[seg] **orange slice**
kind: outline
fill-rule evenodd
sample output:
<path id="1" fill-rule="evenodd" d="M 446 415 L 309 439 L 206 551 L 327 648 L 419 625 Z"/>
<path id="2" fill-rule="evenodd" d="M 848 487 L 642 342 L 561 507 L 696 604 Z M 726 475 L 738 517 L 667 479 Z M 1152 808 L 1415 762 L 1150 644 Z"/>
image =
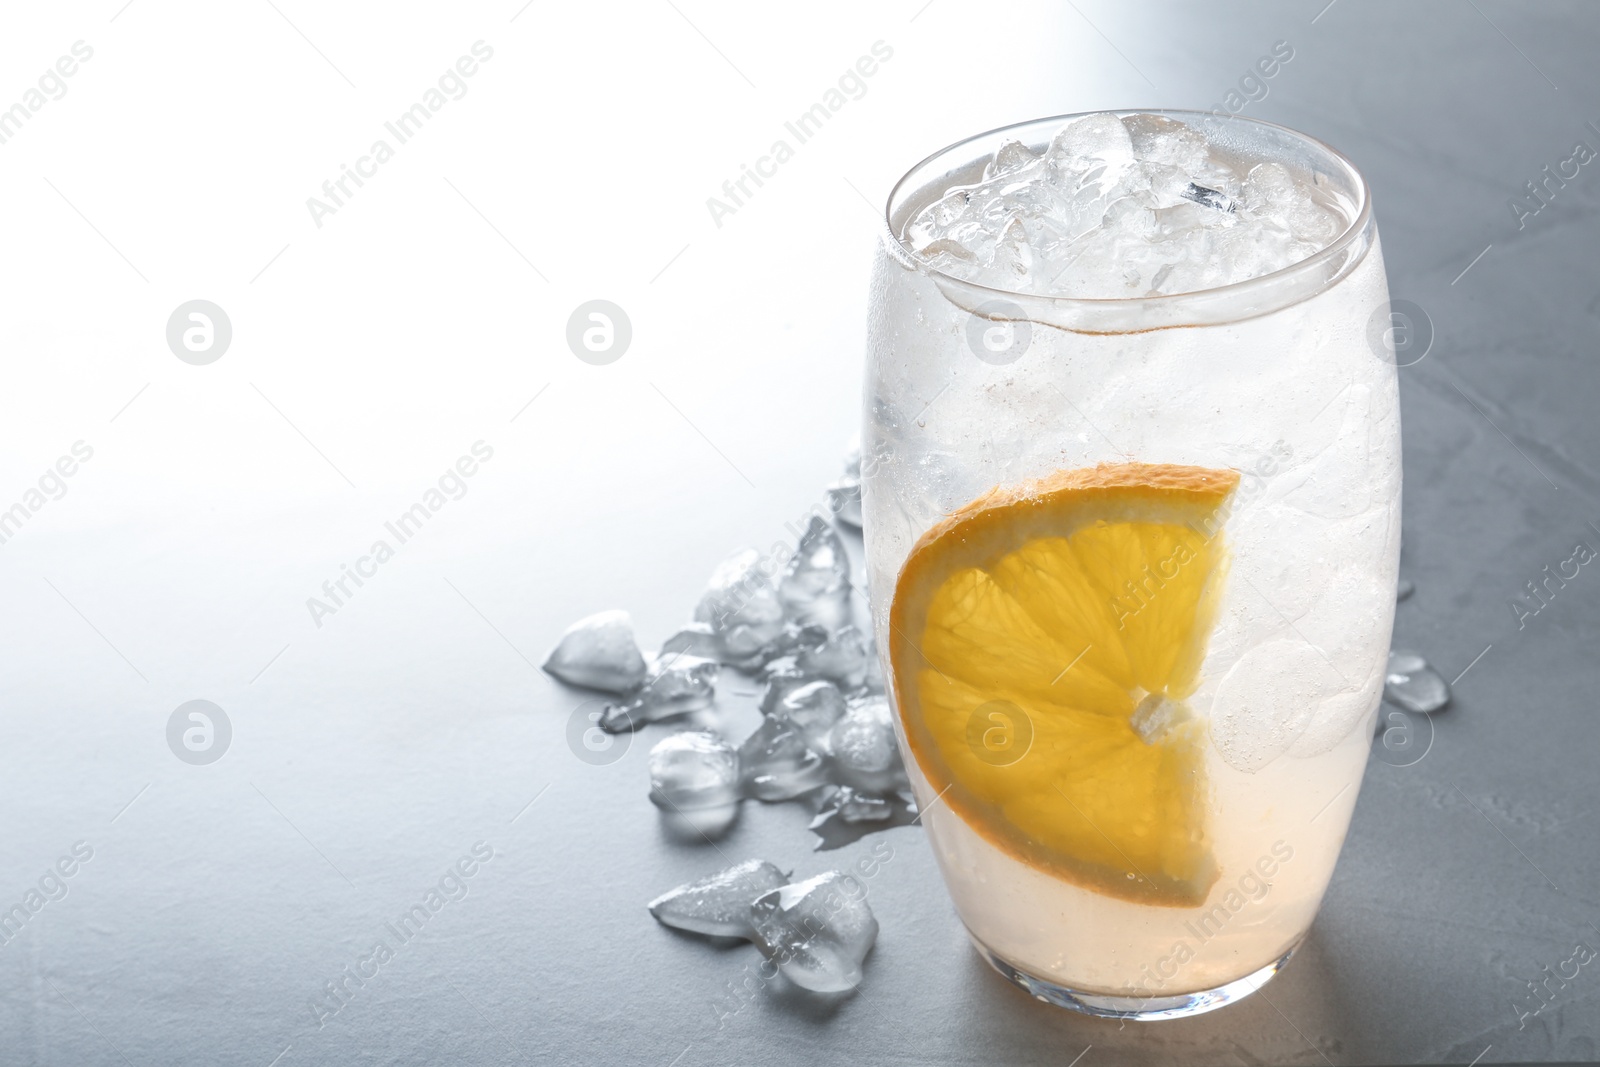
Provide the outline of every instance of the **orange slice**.
<path id="1" fill-rule="evenodd" d="M 1239 475 L 1234 471 L 1169 465 L 1126 464 L 1065 471 L 1035 483 L 993 490 L 954 513 L 919 539 L 900 574 L 891 607 L 890 656 L 900 714 L 915 758 L 932 787 L 955 812 L 989 841 L 1024 863 L 1097 892 L 1140 903 L 1187 907 L 1203 902 L 1217 875 L 1209 837 L 1204 725 L 1182 703 L 1196 688 L 1226 566 L 1219 530 Z"/>

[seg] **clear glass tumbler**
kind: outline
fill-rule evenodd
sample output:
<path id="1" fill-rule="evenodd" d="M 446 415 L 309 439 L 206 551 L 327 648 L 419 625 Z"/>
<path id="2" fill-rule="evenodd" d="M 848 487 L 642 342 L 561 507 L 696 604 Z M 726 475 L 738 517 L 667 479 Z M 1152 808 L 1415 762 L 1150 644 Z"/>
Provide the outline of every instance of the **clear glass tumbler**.
<path id="1" fill-rule="evenodd" d="M 871 607 L 906 764 L 947 886 L 977 949 L 996 970 L 1037 998 L 1095 1015 L 1163 1019 L 1210 1010 L 1256 989 L 1288 961 L 1312 925 L 1345 836 L 1371 743 L 1393 622 L 1400 538 L 1400 425 L 1385 273 L 1366 182 L 1349 161 L 1320 142 L 1272 124 L 1202 113 L 1163 112 L 1245 159 L 1277 162 L 1345 208 L 1349 225 L 1325 248 L 1285 269 L 1217 289 L 1128 299 L 1077 299 L 998 291 L 931 269 L 902 238 L 909 220 L 953 186 L 972 184 L 1007 139 L 1041 150 L 1071 115 L 1038 120 L 971 137 L 920 162 L 892 190 L 871 286 L 863 445 L 863 496 Z"/>

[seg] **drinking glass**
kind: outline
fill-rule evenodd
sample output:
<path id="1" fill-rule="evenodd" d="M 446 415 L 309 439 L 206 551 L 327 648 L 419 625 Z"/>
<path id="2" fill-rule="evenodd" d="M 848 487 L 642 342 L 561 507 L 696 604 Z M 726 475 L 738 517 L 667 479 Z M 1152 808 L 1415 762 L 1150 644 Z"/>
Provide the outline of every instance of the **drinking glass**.
<path id="1" fill-rule="evenodd" d="M 871 608 L 901 749 L 946 886 L 978 952 L 1000 973 L 1036 998 L 1095 1015 L 1148 1019 L 1206 1012 L 1253 991 L 1283 967 L 1309 932 L 1345 836 L 1371 744 L 1393 622 L 1400 538 L 1400 426 L 1386 277 L 1366 182 L 1347 158 L 1312 138 L 1269 123 L 1208 113 L 1156 112 L 1193 128 L 1240 159 L 1280 163 L 1347 215 L 1344 231 L 1314 255 L 1273 273 L 1203 291 L 1122 299 L 1052 297 L 987 288 L 929 267 L 902 238 L 909 220 L 952 187 L 978 182 L 999 145 L 1015 138 L 1039 153 L 1071 115 L 1041 119 L 981 134 L 938 151 L 909 171 L 891 191 L 871 283 L 863 442 L 863 497 Z M 1140 463 L 1206 471 L 1232 490 L 1201 530 L 1210 554 L 1203 660 L 1182 694 L 1131 693 L 1192 718 L 1192 760 L 1172 779 L 1187 798 L 1185 841 L 1205 862 L 1181 882 L 1141 868 L 1132 851 L 1163 828 L 1171 797 L 1133 782 L 1113 758 L 1047 748 L 1059 708 L 991 688 L 927 657 L 924 634 L 896 632 L 929 596 L 908 559 L 996 501 L 1026 502 L 1050 487 L 1142 478 Z M 1018 812 L 1059 808 L 1050 790 L 1065 797 L 1110 797 L 1098 822 L 1074 807 L 1107 840 L 1109 861 L 1045 863 Z M 908 716 L 911 700 L 939 699 L 944 717 L 970 718 L 965 736 L 975 758 L 931 742 L 926 712 Z M 1023 506 L 997 512 L 987 535 L 1016 546 L 1035 534 Z M 1117 619 L 1160 593 L 1160 573 L 1118 593 Z M 1118 720 L 1128 736 L 1106 742 L 1142 768 L 1143 725 Z M 1026 591 L 1046 606 L 1028 626 L 1076 609 L 1041 587 Z M 1027 651 L 991 640 L 963 653 L 1002 663 Z M 977 774 L 992 788 L 987 800 L 968 786 Z"/>

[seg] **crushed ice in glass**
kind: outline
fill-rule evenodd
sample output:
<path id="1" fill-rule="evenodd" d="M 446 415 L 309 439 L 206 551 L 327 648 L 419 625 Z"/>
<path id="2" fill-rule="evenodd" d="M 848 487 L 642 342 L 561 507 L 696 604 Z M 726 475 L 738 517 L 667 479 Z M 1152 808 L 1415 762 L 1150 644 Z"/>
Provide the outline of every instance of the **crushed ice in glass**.
<path id="1" fill-rule="evenodd" d="M 751 910 L 758 945 L 776 963 L 780 972 L 796 985 L 814 992 L 828 993 L 843 992 L 855 988 L 862 979 L 861 965 L 875 942 L 879 926 L 867 902 L 865 887 L 851 875 L 832 871 L 807 880 L 774 889 L 756 899 Z"/>
<path id="2" fill-rule="evenodd" d="M 626 611 L 613 610 L 598 613 L 580 620 L 567 629 L 543 664 L 544 670 L 567 683 L 619 694 L 628 693 L 645 680 L 647 666 L 635 640 L 630 615 Z"/>
<path id="3" fill-rule="evenodd" d="M 910 220 L 902 237 L 933 268 L 969 281 L 1015 292 L 1094 298 L 1121 298 L 1175 294 L 1219 287 L 1283 269 L 1328 246 L 1355 214 L 1328 186 L 1276 163 L 1245 164 L 1186 122 L 1156 114 L 1095 114 L 1073 120 L 1037 150 L 1013 140 L 1001 146 L 977 183 L 950 189 Z"/>
<path id="4" fill-rule="evenodd" d="M 647 906 L 651 914 L 664 925 L 708 936 L 754 938 L 755 930 L 751 923 L 751 905 L 759 897 L 788 883 L 788 875 L 771 863 L 752 859 L 671 890 L 651 901 Z"/>
<path id="5" fill-rule="evenodd" d="M 1195 203 L 1227 212 L 1235 212 L 1237 205 L 1233 199 L 1218 190 L 1206 188 L 1190 182 L 1180 195 Z"/>
<path id="6" fill-rule="evenodd" d="M 1162 694 L 1147 694 L 1135 709 L 1130 721 L 1133 728 L 1147 744 L 1154 744 L 1170 729 L 1190 718 L 1189 709 L 1183 704 L 1173 700 Z"/>
<path id="7" fill-rule="evenodd" d="M 1384 688 L 1384 699 L 1406 710 L 1419 713 L 1431 713 L 1444 707 L 1450 699 L 1449 687 L 1442 677 L 1429 666 L 1421 656 L 1411 652 L 1392 650 L 1389 655 Z"/>

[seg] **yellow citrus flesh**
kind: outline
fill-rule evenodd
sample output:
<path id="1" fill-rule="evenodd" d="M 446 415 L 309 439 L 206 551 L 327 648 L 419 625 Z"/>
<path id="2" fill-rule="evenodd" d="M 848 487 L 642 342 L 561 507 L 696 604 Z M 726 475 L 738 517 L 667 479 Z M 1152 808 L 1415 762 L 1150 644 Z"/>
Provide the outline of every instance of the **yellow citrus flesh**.
<path id="1" fill-rule="evenodd" d="M 1209 839 L 1204 726 L 1180 704 L 1195 688 L 1226 564 L 1218 529 L 1239 476 L 1234 471 L 1169 465 L 1121 464 L 1067 471 L 1028 485 L 994 490 L 951 515 L 917 541 L 900 575 L 891 607 L 890 656 L 900 714 L 919 767 L 945 803 L 988 840 L 1023 862 L 1091 890 L 1141 903 L 1189 907 L 1203 901 L 1217 876 Z"/>

